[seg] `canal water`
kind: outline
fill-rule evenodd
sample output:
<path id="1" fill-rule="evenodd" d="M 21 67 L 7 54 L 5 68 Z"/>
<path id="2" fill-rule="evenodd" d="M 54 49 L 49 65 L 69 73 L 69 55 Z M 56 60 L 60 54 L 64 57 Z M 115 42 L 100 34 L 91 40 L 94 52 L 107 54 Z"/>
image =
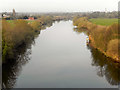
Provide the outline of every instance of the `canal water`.
<path id="1" fill-rule="evenodd" d="M 86 40 L 87 36 L 86 32 L 78 30 L 75 30 L 72 21 L 62 21 L 58 22 L 55 22 L 52 26 L 41 31 L 38 37 L 37 37 L 32 45 L 27 47 L 26 51 L 22 55 L 18 56 L 21 57 L 13 63 L 15 64 L 7 65 L 7 64 L 3 66 L 3 85 L 7 88 L 116 88 L 118 87 L 119 77 L 118 79 L 119 73 L 118 75 L 119 69 L 116 63 L 106 60 L 106 57 L 98 51 L 92 48 L 86 44 Z"/>

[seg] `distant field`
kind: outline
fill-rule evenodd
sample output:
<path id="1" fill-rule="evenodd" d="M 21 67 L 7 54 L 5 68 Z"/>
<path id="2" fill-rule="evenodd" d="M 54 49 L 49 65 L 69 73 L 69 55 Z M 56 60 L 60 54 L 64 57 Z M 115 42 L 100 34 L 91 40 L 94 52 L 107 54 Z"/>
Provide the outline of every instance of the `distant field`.
<path id="1" fill-rule="evenodd" d="M 29 23 L 30 23 L 36 20 L 25 20 Z"/>
<path id="2" fill-rule="evenodd" d="M 13 20 L 6 20 L 8 21 L 6 22 L 13 23 Z"/>
<path id="3" fill-rule="evenodd" d="M 92 19 L 89 20 L 94 23 L 94 24 L 107 26 L 111 25 L 115 23 L 118 23 L 118 19 L 108 19 L 98 18 L 94 19 L 96 18 Z"/>
<path id="4" fill-rule="evenodd" d="M 7 20 L 7 22 L 9 22 L 13 27 L 15 25 L 14 21 L 15 23 L 15 20 Z M 26 23 L 30 23 L 34 21 L 35 20 L 24 20 L 28 22 Z"/>
<path id="5" fill-rule="evenodd" d="M 7 20 L 7 22 L 12 23 L 14 23 L 14 20 Z M 35 21 L 33 20 L 26 20 L 28 23 Z"/>

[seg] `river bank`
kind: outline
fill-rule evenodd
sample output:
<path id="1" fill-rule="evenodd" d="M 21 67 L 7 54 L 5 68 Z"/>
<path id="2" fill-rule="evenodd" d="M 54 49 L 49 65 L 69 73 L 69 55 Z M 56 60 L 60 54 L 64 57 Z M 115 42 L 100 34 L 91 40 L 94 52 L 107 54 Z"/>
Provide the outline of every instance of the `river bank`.
<path id="1" fill-rule="evenodd" d="M 117 84 L 120 80 L 118 77 L 119 75 L 119 70 L 118 63 L 114 63 L 109 61 L 109 58 L 107 58 L 102 54 L 98 51 L 86 45 L 86 41 L 87 33 L 83 32 L 78 32 L 72 29 L 74 28 L 72 21 L 59 21 L 61 22 L 56 22 L 50 27 L 40 31 L 40 33 L 34 40 L 32 46 L 30 43 L 29 45 L 19 49 L 20 53 L 19 58 L 18 58 L 12 62 L 8 62 L 4 64 L 2 69 L 3 73 L 2 78 L 3 78 L 2 85 L 6 88 L 117 88 L 118 86 Z"/>
<path id="2" fill-rule="evenodd" d="M 119 45 L 118 45 L 120 41 L 118 33 L 118 24 L 116 23 L 109 26 L 98 25 L 94 24 L 93 23 L 89 21 L 87 17 L 79 18 L 80 17 L 76 17 L 73 19 L 73 23 L 75 27 L 76 25 L 78 29 L 84 29 L 88 30 L 89 33 L 88 34 L 91 47 L 92 46 L 100 51 L 105 55 L 107 56 L 105 57 L 109 57 L 113 59 L 114 61 L 119 62 L 120 62 L 120 58 L 118 50 L 119 49 Z"/>
<path id="3" fill-rule="evenodd" d="M 2 60 L 4 64 L 7 60 L 13 60 L 17 58 L 17 54 L 19 53 L 17 53 L 19 48 L 26 46 L 28 45 L 26 44 L 32 43 L 32 42 L 35 38 L 40 32 L 41 29 L 46 29 L 44 28 L 52 26 L 53 21 L 54 22 L 51 17 L 47 16 L 46 17 L 42 17 L 36 20 L 34 20 L 31 22 L 29 22 L 25 20 L 18 20 L 20 19 L 11 21 L 10 22 L 6 20 L 2 20 L 2 32 L 3 30 L 2 35 Z"/>

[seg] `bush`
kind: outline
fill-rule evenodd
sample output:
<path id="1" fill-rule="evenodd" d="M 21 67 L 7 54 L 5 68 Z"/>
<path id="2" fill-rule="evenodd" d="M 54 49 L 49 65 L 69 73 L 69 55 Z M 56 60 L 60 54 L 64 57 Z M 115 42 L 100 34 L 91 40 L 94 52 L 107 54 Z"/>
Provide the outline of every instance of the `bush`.
<path id="1" fill-rule="evenodd" d="M 7 23 L 9 22 L 3 20 L 2 25 L 3 25 L 2 30 L 3 31 L 2 34 L 2 49 L 3 53 L 2 51 L 3 57 L 3 61 L 7 55 L 7 57 L 14 57 L 13 54 L 16 48 L 20 46 L 21 44 L 26 43 L 26 41 L 32 38 L 33 36 L 33 30 L 30 25 L 28 25 L 26 21 L 22 20 L 16 20 L 14 21 L 14 25 L 11 25 L 11 23 Z"/>
<path id="2" fill-rule="evenodd" d="M 77 26 L 81 23 L 82 26 L 82 23 L 86 23 L 88 18 L 86 17 L 84 17 L 77 19 L 77 17 L 72 20 L 74 20 L 73 23 L 74 26 Z"/>
<path id="3" fill-rule="evenodd" d="M 40 30 L 41 29 L 41 25 L 39 21 L 34 21 L 30 24 L 34 31 L 35 30 L 36 32 L 36 30 Z"/>
<path id="4" fill-rule="evenodd" d="M 104 38 L 106 37 L 105 32 L 105 28 L 104 28 L 101 27 L 97 28 L 93 30 L 91 30 L 91 36 L 94 40 L 95 47 L 99 48 L 100 49 L 105 52 L 107 48 L 105 47 L 107 47 L 107 43 Z"/>
<path id="5" fill-rule="evenodd" d="M 107 53 L 108 55 L 118 59 L 119 56 L 118 51 L 120 48 L 120 40 L 116 39 L 112 40 L 108 43 L 107 49 Z"/>

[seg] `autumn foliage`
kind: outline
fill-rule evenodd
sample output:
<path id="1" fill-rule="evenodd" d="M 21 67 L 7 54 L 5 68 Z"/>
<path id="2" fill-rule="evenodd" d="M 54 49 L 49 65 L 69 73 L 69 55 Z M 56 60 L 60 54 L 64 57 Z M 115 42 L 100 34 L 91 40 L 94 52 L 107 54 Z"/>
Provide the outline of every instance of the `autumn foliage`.
<path id="1" fill-rule="evenodd" d="M 108 26 L 104 26 L 93 24 L 92 21 L 91 23 L 87 17 L 77 18 L 76 17 L 73 19 L 73 23 L 76 27 L 77 26 L 78 29 L 84 29 L 89 31 L 89 35 L 91 38 L 91 43 L 94 47 L 98 49 L 102 52 L 107 56 L 112 58 L 118 61 L 120 61 L 120 58 L 118 50 L 120 49 L 120 42 L 119 44 L 120 40 L 120 35 L 118 33 L 118 29 L 120 25 L 116 23 L 112 25 Z"/>
<path id="2" fill-rule="evenodd" d="M 42 17 L 37 20 L 35 20 L 33 21 L 28 23 L 28 21 L 24 20 L 14 20 L 11 22 L 6 21 L 8 20 L 2 20 L 2 60 L 4 61 L 6 58 L 11 59 L 15 57 L 15 55 L 17 48 L 21 46 L 23 44 L 25 45 L 28 41 L 34 39 L 34 37 L 37 31 L 38 33 L 44 25 L 48 25 L 46 24 L 51 22 L 52 24 L 52 20 L 48 15 L 47 19 L 46 16 L 44 17 Z"/>

